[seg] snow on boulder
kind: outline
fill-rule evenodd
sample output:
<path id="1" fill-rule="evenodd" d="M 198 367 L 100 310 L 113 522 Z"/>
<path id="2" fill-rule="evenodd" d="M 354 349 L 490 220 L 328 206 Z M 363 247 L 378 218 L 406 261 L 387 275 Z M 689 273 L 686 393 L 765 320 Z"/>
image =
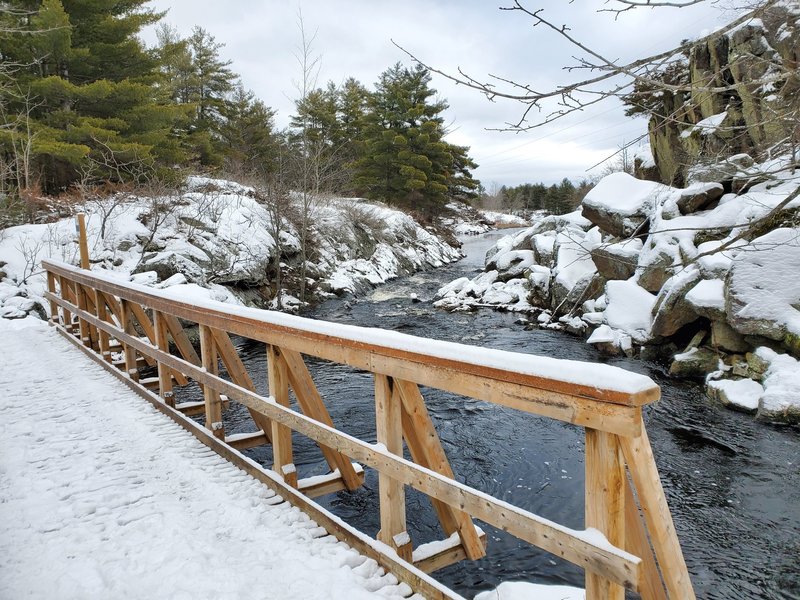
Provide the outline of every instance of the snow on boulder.
<path id="1" fill-rule="evenodd" d="M 769 367 L 763 382 L 765 390 L 760 399 L 757 416 L 769 420 L 776 421 L 800 423 L 800 373 L 800 362 L 786 354 L 778 354 L 771 351 L 763 352 L 767 349 L 759 349 L 763 355 L 767 354 L 769 358 Z"/>
<path id="2" fill-rule="evenodd" d="M 603 323 L 593 332 L 587 340 L 587 343 L 594 346 L 602 352 L 609 354 L 617 354 L 621 351 L 627 354 L 632 350 L 632 340 L 630 336 Z"/>
<path id="3" fill-rule="evenodd" d="M 712 320 L 724 319 L 725 304 L 724 289 L 724 281 L 717 279 L 699 281 L 695 286 L 690 289 L 686 295 L 686 301 L 693 311 L 699 315 Z"/>
<path id="4" fill-rule="evenodd" d="M 554 304 L 558 305 L 564 301 L 577 283 L 586 277 L 596 273 L 596 268 L 591 256 L 591 251 L 601 243 L 601 235 L 598 228 L 594 228 L 587 232 L 571 229 L 559 233 L 556 239 L 555 250 L 556 262 L 553 270 L 554 278 L 552 289 Z"/>
<path id="5" fill-rule="evenodd" d="M 710 381 L 707 386 L 707 392 L 709 396 L 716 399 L 725 406 L 746 412 L 755 412 L 759 406 L 759 401 L 764 391 L 762 385 L 757 382 L 750 379 L 732 380 L 725 379 Z"/>
<path id="6" fill-rule="evenodd" d="M 636 268 L 638 258 L 643 246 L 641 239 L 635 238 L 612 244 L 599 246 L 592 251 L 592 258 L 599 273 L 607 280 L 626 280 L 633 276 Z"/>
<path id="7" fill-rule="evenodd" d="M 684 326 L 698 319 L 698 315 L 686 299 L 687 292 L 694 287 L 700 278 L 700 271 L 693 267 L 689 267 L 668 280 L 662 288 L 657 297 L 653 310 L 653 322 L 651 332 L 654 337 L 668 337 L 675 334 Z"/>
<path id="8" fill-rule="evenodd" d="M 494 256 L 486 262 L 486 270 L 498 270 L 500 281 L 507 281 L 511 279 L 518 278 L 524 274 L 525 270 L 530 268 L 535 262 L 535 256 L 533 250 L 510 250 L 505 252 L 499 253 Z"/>
<path id="9" fill-rule="evenodd" d="M 536 584 L 525 582 L 502 582 L 496 589 L 478 593 L 474 600 L 585 600 L 585 590 L 569 586 Z"/>
<path id="10" fill-rule="evenodd" d="M 609 281 L 606 286 L 606 296 L 607 306 L 605 310 L 605 321 L 610 327 L 622 331 L 628 335 L 636 342 L 641 344 L 650 339 L 651 321 L 651 314 L 657 298 L 632 281 L 625 281 Z"/>
<path id="11" fill-rule="evenodd" d="M 650 215 L 659 197 L 670 192 L 671 188 L 659 183 L 637 179 L 626 173 L 612 173 L 605 177 L 587 194 L 582 203 L 582 216 L 601 228 L 605 232 L 618 237 L 628 237 L 640 228 Z"/>
<path id="12" fill-rule="evenodd" d="M 726 309 L 728 322 L 737 331 L 746 335 L 758 335 L 779 341 L 796 356 L 800 356 L 800 270 L 800 229 L 782 228 L 772 231 L 752 242 L 746 251 L 739 253 L 733 261 L 726 288 Z"/>

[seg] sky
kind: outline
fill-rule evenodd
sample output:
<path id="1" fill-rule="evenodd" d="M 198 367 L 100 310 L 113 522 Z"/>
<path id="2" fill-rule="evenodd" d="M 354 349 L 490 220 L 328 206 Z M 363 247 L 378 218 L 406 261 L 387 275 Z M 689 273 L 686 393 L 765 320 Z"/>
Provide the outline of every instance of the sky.
<path id="1" fill-rule="evenodd" d="M 299 17 L 301 13 L 307 35 L 313 35 L 312 52 L 320 57 L 318 79 L 319 87 L 330 81 L 338 84 L 353 76 L 371 89 L 381 72 L 399 61 L 410 66 L 412 62 L 396 43 L 432 67 L 455 75 L 459 68 L 483 82 L 492 74 L 540 89 L 568 82 L 571 75 L 562 68 L 574 63 L 575 49 L 541 27 L 533 28 L 531 18 L 517 11 L 499 10 L 512 2 L 476 0 L 227 0 L 152 0 L 147 6 L 159 11 L 168 11 L 163 20 L 186 37 L 195 25 L 205 28 L 223 47 L 220 54 L 242 78 L 243 84 L 277 112 L 277 126 L 288 126 L 302 73 L 296 57 L 301 44 Z M 498 185 L 516 185 L 527 182 L 555 183 L 566 177 L 574 181 L 598 175 L 603 166 L 588 170 L 646 132 L 646 119 L 625 118 L 622 106 L 614 99 L 544 127 L 522 132 L 495 131 L 520 118 L 525 106 L 512 100 L 489 100 L 478 92 L 452 83 L 434 73 L 432 87 L 450 104 L 445 114 L 449 142 L 470 147 L 470 156 L 480 165 L 474 172 L 489 192 Z M 699 37 L 735 17 L 711 1 L 684 8 L 639 9 L 618 15 L 596 12 L 614 3 L 601 0 L 540 0 L 523 4 L 530 9 L 542 8 L 558 25 L 568 25 L 571 34 L 611 59 L 632 59 L 675 47 L 683 39 Z M 148 28 L 142 36 L 148 45 L 155 44 L 155 28 Z"/>

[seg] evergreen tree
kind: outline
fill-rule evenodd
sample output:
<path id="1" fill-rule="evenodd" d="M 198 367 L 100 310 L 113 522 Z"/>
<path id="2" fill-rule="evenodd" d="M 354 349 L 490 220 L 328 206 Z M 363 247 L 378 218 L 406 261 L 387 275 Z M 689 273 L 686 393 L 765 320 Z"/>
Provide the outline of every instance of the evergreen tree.
<path id="1" fill-rule="evenodd" d="M 448 107 L 444 101 L 434 99 L 435 91 L 429 85 L 431 76 L 421 65 L 409 70 L 398 63 L 380 75 L 375 91 L 370 97 L 362 136 L 363 155 L 356 163 L 357 175 L 356 184 L 370 197 L 418 211 L 430 217 L 446 203 L 449 191 L 474 188 L 469 170 L 474 164 L 467 158 L 466 150 L 445 142 L 442 113 Z"/>
<path id="2" fill-rule="evenodd" d="M 266 106 L 262 101 L 256 99 L 252 91 L 246 91 L 239 82 L 225 104 L 223 115 L 224 120 L 220 128 L 220 133 L 228 169 L 232 173 L 265 175 L 272 172 L 279 142 L 274 131 L 274 111 Z"/>
<path id="3" fill-rule="evenodd" d="M 146 0 L 45 0 L 38 2 L 16 1 L 9 3 L 9 7 L 33 12 L 17 18 L 15 30 L 0 37 L 0 54 L 4 60 L 20 65 L 14 73 L 14 86 L 1 90 L 4 124 L 0 137 L 0 150 L 17 172 L 16 181 L 39 181 L 46 192 L 55 192 L 75 180 L 91 157 L 99 168 L 98 177 L 116 176 L 120 169 L 103 169 L 110 157 L 116 164 L 152 164 L 155 160 L 174 161 L 182 157 L 171 131 L 180 114 L 152 87 L 157 77 L 156 60 L 143 46 L 137 35 L 141 28 L 158 20 L 161 15 L 142 8 Z M 25 160 L 20 162 L 20 148 L 25 148 Z"/>

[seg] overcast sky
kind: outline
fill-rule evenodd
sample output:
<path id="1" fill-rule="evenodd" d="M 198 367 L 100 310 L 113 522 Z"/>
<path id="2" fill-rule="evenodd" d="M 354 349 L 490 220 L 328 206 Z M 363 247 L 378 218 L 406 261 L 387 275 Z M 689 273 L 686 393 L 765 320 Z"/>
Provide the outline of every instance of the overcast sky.
<path id="1" fill-rule="evenodd" d="M 330 80 L 338 84 L 351 75 L 371 88 L 381 72 L 398 61 L 411 65 L 407 56 L 392 44 L 392 40 L 432 66 L 453 73 L 459 67 L 482 81 L 491 73 L 540 88 L 567 80 L 562 68 L 576 52 L 540 27 L 532 28 L 530 18 L 520 13 L 499 10 L 500 1 L 460 0 L 172 0 L 152 0 L 148 6 L 168 12 L 164 20 L 186 37 L 196 24 L 206 29 L 224 46 L 221 53 L 249 89 L 276 111 L 278 126 L 287 125 L 301 72 L 295 58 L 300 42 L 297 12 L 301 11 L 307 32 L 316 34 L 312 49 L 321 56 L 319 86 Z M 518 119 L 524 106 L 509 100 L 490 101 L 480 94 L 434 75 L 433 86 L 451 107 L 444 113 L 451 131 L 447 140 L 468 147 L 479 168 L 474 173 L 488 189 L 493 182 L 510 185 L 541 181 L 552 184 L 566 177 L 576 181 L 597 173 L 588 169 L 646 131 L 646 120 L 624 118 L 621 106 L 613 101 L 539 129 L 521 133 L 488 131 Z M 613 14 L 594 12 L 608 4 L 600 0 L 542 0 L 525 4 L 533 8 L 543 7 L 556 23 L 569 25 L 571 33 L 611 58 L 632 58 L 671 48 L 682 39 L 696 37 L 733 18 L 707 3 L 680 9 L 645 9 L 624 13 L 615 21 Z M 156 41 L 151 28 L 142 35 L 149 45 Z"/>

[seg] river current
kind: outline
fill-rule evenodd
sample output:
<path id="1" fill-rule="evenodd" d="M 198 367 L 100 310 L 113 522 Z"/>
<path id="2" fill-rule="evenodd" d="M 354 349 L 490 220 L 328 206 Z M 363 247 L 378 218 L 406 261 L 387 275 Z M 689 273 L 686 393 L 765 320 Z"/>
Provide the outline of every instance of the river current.
<path id="1" fill-rule="evenodd" d="M 455 264 L 392 281 L 362 298 L 329 300 L 307 316 L 343 323 L 389 329 L 420 336 L 546 356 L 612 364 L 650 376 L 662 387 L 662 400 L 645 408 L 645 420 L 671 510 L 698 598 L 721 599 L 780 598 L 800 599 L 800 432 L 797 428 L 774 426 L 711 404 L 699 384 L 667 378 L 664 366 L 633 359 L 604 357 L 579 338 L 548 330 L 527 331 L 517 322 L 519 315 L 483 309 L 473 313 L 448 313 L 431 306 L 436 289 L 458 277 L 473 276 L 482 268 L 485 252 L 503 233 L 496 232 L 464 240 L 465 258 Z M 427 405 L 459 481 L 569 527 L 583 529 L 584 437 L 582 428 L 423 387 Z M 468 598 L 505 580 L 583 586 L 583 571 L 481 522 L 488 537 L 488 557 L 476 562 L 465 561 L 434 573 L 436 578 Z M 311 372 L 338 428 L 367 441 L 375 442 L 374 388 L 370 374 L 310 359 Z M 374 536 L 379 526 L 377 474 L 368 468 L 364 486 L 354 492 L 342 492 L 319 499 L 320 503 L 359 529 Z M 415 545 L 443 537 L 434 512 L 426 498 L 412 490 L 407 495 L 408 524 Z M 315 445 L 295 433 L 295 461 L 301 477 L 326 473 L 328 468 Z M 237 339 L 239 349 L 260 390 L 264 390 L 264 345 Z M 248 420 L 239 406 L 226 415 L 226 428 L 233 433 Z M 272 464 L 270 448 L 254 448 L 246 453 L 266 466 Z"/>

